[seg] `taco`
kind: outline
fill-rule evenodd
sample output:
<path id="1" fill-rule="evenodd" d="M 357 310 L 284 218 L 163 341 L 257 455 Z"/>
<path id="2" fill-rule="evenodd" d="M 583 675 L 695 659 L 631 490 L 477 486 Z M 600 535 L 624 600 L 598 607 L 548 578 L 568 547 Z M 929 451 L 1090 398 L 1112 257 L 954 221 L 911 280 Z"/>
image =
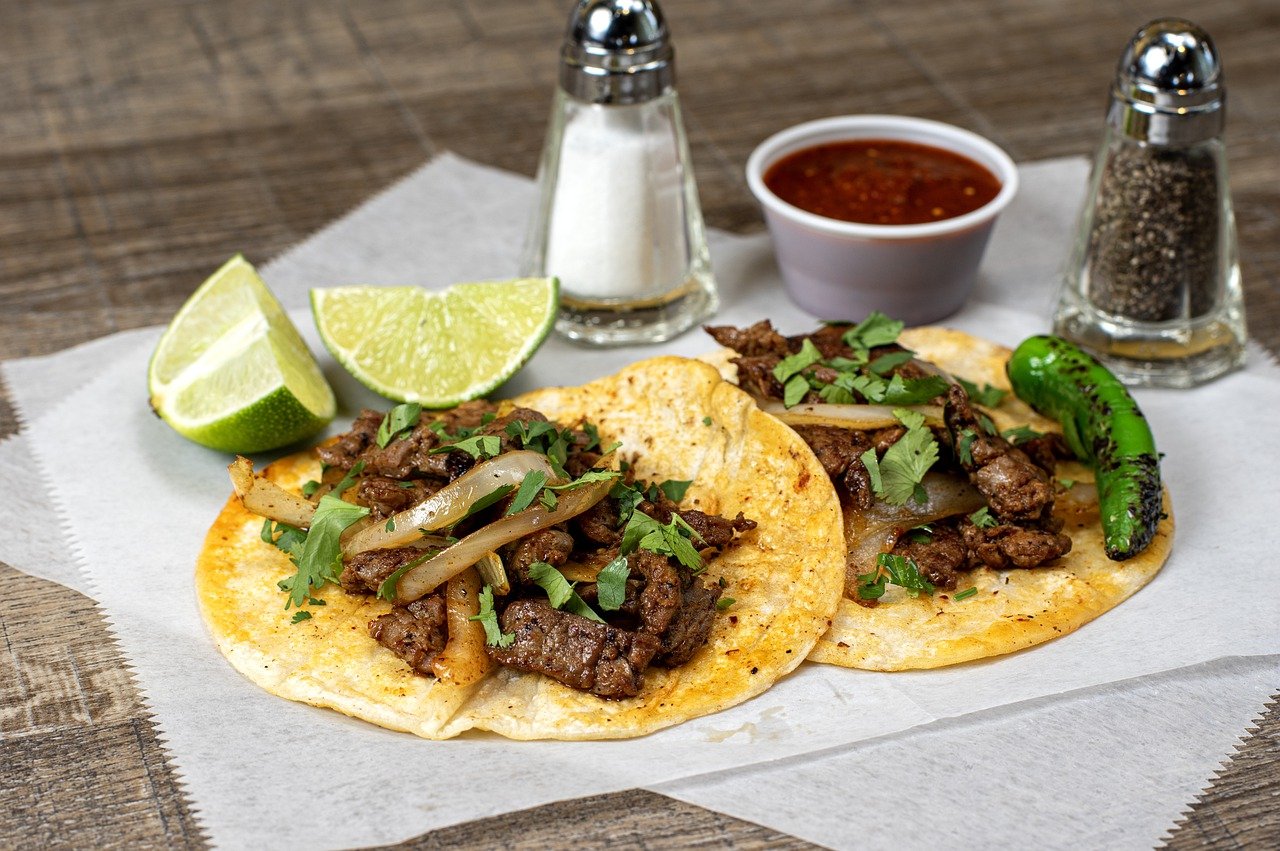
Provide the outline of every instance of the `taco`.
<path id="1" fill-rule="evenodd" d="M 361 415 L 352 430 L 316 448 L 276 461 L 259 476 L 243 458 L 231 468 L 236 491 L 210 530 L 195 573 L 201 611 L 220 650 L 243 675 L 275 694 L 430 738 L 448 738 L 476 728 L 513 738 L 596 739 L 636 736 L 731 706 L 761 692 L 797 665 L 829 627 L 844 584 L 841 518 L 833 487 L 802 441 L 704 363 L 669 357 L 645 361 L 586 386 L 544 389 L 502 403 L 470 402 L 446 412 L 425 412 L 408 405 Z"/>
<path id="2" fill-rule="evenodd" d="M 1057 422 L 1041 416 L 1012 394 L 1005 369 L 1010 350 L 961 332 L 937 327 L 909 328 L 876 314 L 859 324 L 829 324 L 812 334 L 785 338 L 766 321 L 747 328 L 716 327 L 706 330 L 727 349 L 708 358 L 805 439 L 838 489 L 844 515 L 847 552 L 844 596 L 832 627 L 808 658 L 854 668 L 890 671 L 937 667 L 1013 652 L 1071 632 L 1122 602 L 1153 578 L 1169 555 L 1174 525 L 1167 492 L 1163 492 L 1163 513 L 1149 546 L 1121 563 L 1109 559 L 1104 548 L 1093 470 L 1073 458 Z"/>

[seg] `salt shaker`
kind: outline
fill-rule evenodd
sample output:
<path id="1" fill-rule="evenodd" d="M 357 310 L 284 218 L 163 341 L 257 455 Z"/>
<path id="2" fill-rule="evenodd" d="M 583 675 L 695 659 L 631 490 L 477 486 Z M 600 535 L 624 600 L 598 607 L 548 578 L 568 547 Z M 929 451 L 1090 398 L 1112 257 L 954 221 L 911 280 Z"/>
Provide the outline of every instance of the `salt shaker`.
<path id="1" fill-rule="evenodd" d="M 1235 228 L 1222 138 L 1226 93 L 1219 56 L 1207 32 L 1184 19 L 1153 20 L 1134 35 L 1121 58 L 1113 85 L 1104 136 L 1094 165 L 1055 319 L 1055 332 L 1089 349 L 1129 384 L 1185 388 L 1203 383 L 1243 364 L 1245 328 Z"/>
<path id="2" fill-rule="evenodd" d="M 666 340 L 711 316 L 718 304 L 698 198 L 674 80 L 674 54 L 661 11 L 653 0 L 580 0 L 571 13 L 538 181 L 539 197 L 526 239 L 523 275 L 556 275 L 561 281 L 561 309 L 556 331 L 571 339 L 600 346 Z"/>

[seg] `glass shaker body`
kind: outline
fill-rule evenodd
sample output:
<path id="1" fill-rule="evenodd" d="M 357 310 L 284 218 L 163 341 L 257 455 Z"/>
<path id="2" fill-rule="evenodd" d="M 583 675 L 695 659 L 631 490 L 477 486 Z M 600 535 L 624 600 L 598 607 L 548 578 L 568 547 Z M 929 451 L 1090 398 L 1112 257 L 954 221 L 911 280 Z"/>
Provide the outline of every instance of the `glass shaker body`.
<path id="1" fill-rule="evenodd" d="M 557 88 L 538 177 L 539 195 L 526 242 L 522 274 L 558 276 L 561 288 L 561 309 L 556 331 L 571 339 L 602 345 L 665 341 L 713 314 L 717 301 L 702 218 L 675 89 L 638 104 L 590 104 Z"/>
<path id="2" fill-rule="evenodd" d="M 1055 319 L 1055 332 L 1091 350 L 1128 384 L 1189 388 L 1243 364 L 1245 329 L 1236 236 L 1223 143 L 1218 137 L 1190 145 L 1166 146 L 1137 141 L 1108 127 L 1096 157 Z"/>

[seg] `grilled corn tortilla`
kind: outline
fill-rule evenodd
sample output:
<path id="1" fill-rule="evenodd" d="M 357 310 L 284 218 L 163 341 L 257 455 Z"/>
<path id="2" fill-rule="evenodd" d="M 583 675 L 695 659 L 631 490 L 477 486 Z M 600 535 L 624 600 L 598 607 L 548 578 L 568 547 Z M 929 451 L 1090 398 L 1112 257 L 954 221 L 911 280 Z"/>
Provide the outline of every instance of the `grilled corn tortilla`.
<path id="1" fill-rule="evenodd" d="M 705 577 L 725 580 L 724 595 L 736 601 L 717 617 L 707 644 L 686 664 L 676 669 L 649 668 L 637 698 L 609 701 L 536 675 L 500 668 L 476 685 L 461 686 L 420 676 L 369 636 L 366 623 L 390 610 L 389 602 L 325 588 L 325 606 L 309 608 L 312 618 L 292 625 L 276 582 L 294 572 L 287 556 L 259 538 L 262 521 L 231 497 L 209 532 L 196 572 L 196 588 L 203 614 L 218 647 L 238 671 L 270 692 L 428 738 L 450 738 L 471 729 L 489 730 L 514 739 L 599 739 L 637 736 L 731 706 L 759 693 L 796 666 L 829 627 L 842 593 L 844 568 L 842 522 L 835 491 L 807 446 L 787 427 L 757 410 L 751 399 L 703 363 L 670 357 L 640 362 L 611 377 L 584 386 L 538 390 L 514 400 L 566 425 L 586 419 L 596 424 L 603 442 L 622 441 L 621 455 L 633 460 L 638 478 L 694 480 L 681 505 L 732 517 L 740 511 L 759 524 L 708 564 Z M 266 476 L 294 492 L 321 472 L 313 453 L 304 451 L 268 466 Z"/>
<path id="2" fill-rule="evenodd" d="M 1124 601 L 1152 579 L 1167 559 L 1172 545 L 1174 522 L 1167 489 L 1163 506 L 1165 515 L 1149 548 L 1123 563 L 1110 560 L 1104 553 L 1102 529 L 1096 513 L 1069 517 L 1062 532 L 1072 537 L 1072 551 L 1048 566 L 1002 571 L 981 567 L 964 574 L 956 591 L 912 598 L 904 589 L 891 584 L 877 606 L 867 607 L 843 597 L 831 630 L 820 639 L 809 659 L 859 669 L 893 671 L 939 667 L 1014 652 L 1071 632 Z M 1010 390 L 1004 367 L 1011 353 L 1009 349 L 959 331 L 938 327 L 904 329 L 898 343 L 956 376 Z M 1056 422 L 1042 416 L 1010 393 L 998 408 L 984 408 L 1001 431 L 1025 424 L 1038 432 L 1062 431 Z M 858 509 L 846 507 L 845 534 L 850 550 L 867 527 Z M 1077 462 L 1059 464 L 1059 477 L 1092 483 L 1093 471 Z M 737 370 L 728 360 L 735 354 L 726 349 L 707 358 L 731 379 Z M 972 585 L 977 593 L 957 601 L 952 597 Z M 874 564 L 850 565 L 858 573 L 872 572 Z"/>

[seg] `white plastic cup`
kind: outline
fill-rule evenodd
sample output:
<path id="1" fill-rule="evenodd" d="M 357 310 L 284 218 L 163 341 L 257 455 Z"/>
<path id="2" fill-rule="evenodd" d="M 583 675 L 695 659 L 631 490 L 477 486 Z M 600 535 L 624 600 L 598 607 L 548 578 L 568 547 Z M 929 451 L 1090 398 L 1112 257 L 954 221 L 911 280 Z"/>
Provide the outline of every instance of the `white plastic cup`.
<path id="1" fill-rule="evenodd" d="M 1010 203 L 1018 188 L 1017 168 L 1009 156 L 992 142 L 967 130 L 933 120 L 889 115 L 838 116 L 807 122 L 782 131 L 763 141 L 749 157 L 746 172 L 749 187 L 762 206 L 788 294 L 801 308 L 823 319 L 857 321 L 875 309 L 914 326 L 937 321 L 957 311 L 970 294 L 988 239 L 999 213 Z M 782 200 L 765 186 L 763 176 L 775 162 L 799 150 L 827 143 L 873 139 L 904 141 L 934 146 L 966 156 L 989 169 L 1002 185 L 997 197 L 980 208 L 960 216 L 922 224 L 888 225 L 854 223 L 812 214 Z"/>

